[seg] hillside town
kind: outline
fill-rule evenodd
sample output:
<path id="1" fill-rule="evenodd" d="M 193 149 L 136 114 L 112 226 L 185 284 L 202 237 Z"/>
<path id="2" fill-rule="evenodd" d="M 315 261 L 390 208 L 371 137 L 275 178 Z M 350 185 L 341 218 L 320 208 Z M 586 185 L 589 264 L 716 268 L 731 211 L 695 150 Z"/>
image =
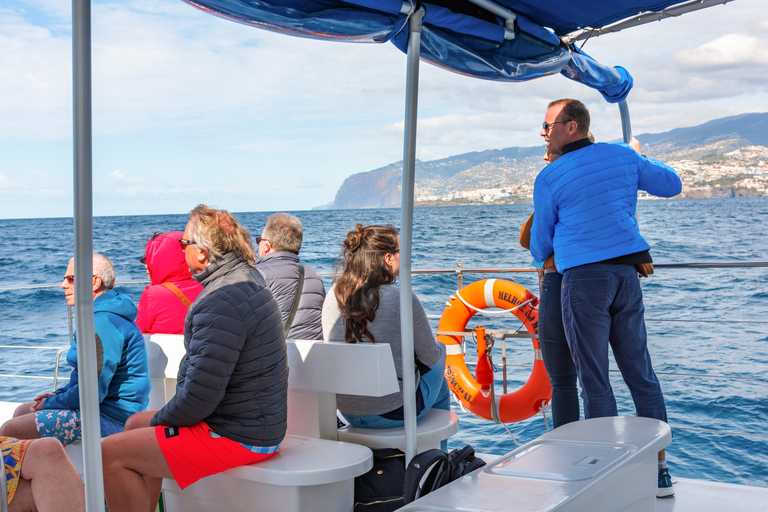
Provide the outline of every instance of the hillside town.
<path id="1" fill-rule="evenodd" d="M 750 145 L 727 151 L 729 142 L 733 146 L 733 141 L 720 141 L 713 144 L 699 147 L 694 151 L 681 151 L 676 153 L 668 153 L 664 161 L 678 172 L 683 184 L 682 193 L 674 198 L 741 197 L 768 196 L 768 147 L 757 145 Z M 535 172 L 531 172 L 522 179 L 500 184 L 478 183 L 470 184 L 459 190 L 448 191 L 439 195 L 427 190 L 417 190 L 416 201 L 419 205 L 479 204 L 506 204 L 532 201 Z M 639 198 L 644 199 L 655 198 L 641 191 Z"/>

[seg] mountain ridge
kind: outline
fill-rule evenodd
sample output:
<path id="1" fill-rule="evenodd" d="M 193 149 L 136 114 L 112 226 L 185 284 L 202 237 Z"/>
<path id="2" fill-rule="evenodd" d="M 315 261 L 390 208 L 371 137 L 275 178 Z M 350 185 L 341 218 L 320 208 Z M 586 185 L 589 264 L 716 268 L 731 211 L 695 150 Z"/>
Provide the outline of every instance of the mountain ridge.
<path id="1" fill-rule="evenodd" d="M 527 147 L 513 147 L 470 152 L 431 161 L 416 160 L 416 180 L 415 187 L 416 203 L 422 205 L 456 204 L 524 201 L 529 199 L 535 177 L 543 166 L 542 157 L 545 145 Z M 738 150 L 751 146 L 768 146 L 768 112 L 742 114 L 713 120 L 693 127 L 677 128 L 667 132 L 635 135 L 642 145 L 645 155 L 664 161 L 682 173 L 672 162 L 679 161 L 685 162 L 706 159 L 722 165 L 720 159 Z M 401 200 L 402 160 L 373 170 L 354 174 L 347 178 L 339 189 L 333 202 L 317 209 L 381 208 L 400 207 Z M 734 195 L 756 195 L 751 192 L 739 191 L 721 179 L 714 188 L 712 197 L 721 197 L 730 193 Z M 694 187 L 698 192 L 682 197 L 705 197 L 699 188 Z M 701 180 L 694 176 L 688 181 L 701 186 Z"/>

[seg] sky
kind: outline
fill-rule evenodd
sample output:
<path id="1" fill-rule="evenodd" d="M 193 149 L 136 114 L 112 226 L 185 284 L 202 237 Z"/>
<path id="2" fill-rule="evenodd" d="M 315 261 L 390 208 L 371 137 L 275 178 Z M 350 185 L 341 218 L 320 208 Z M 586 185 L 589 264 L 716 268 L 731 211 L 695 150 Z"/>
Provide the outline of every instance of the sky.
<path id="1" fill-rule="evenodd" d="M 392 45 L 349 44 L 289 37 L 222 20 L 176 0 L 94 0 L 92 9 L 93 43 L 93 213 L 97 216 L 185 213 L 200 202 L 235 212 L 307 210 L 331 202 L 345 178 L 402 160 L 406 56 Z M 768 111 L 768 10 L 764 0 L 738 0 L 677 17 L 588 40 L 583 49 L 603 64 L 625 66 L 633 76 L 635 85 L 628 99 L 634 134 L 662 132 L 736 114 Z M 62 0 L 2 0 L 0 10 L 0 218 L 70 217 L 73 209 L 71 34 L 71 2 Z M 580 98 L 590 108 L 593 134 L 601 141 L 621 138 L 618 106 L 606 103 L 597 92 L 557 75 L 525 83 L 499 83 L 464 77 L 424 63 L 420 69 L 417 158 L 427 161 L 472 151 L 544 145 L 539 133 L 548 101 L 564 97 Z"/>

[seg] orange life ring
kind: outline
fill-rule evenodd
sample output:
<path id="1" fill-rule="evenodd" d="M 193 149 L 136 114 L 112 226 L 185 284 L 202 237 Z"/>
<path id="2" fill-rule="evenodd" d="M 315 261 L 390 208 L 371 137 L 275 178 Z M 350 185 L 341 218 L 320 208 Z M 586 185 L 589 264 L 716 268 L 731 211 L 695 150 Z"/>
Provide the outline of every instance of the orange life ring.
<path id="1" fill-rule="evenodd" d="M 452 296 L 443 313 L 437 331 L 457 332 L 464 331 L 469 321 L 478 311 L 492 306 L 510 311 L 521 320 L 530 334 L 537 334 L 538 321 L 537 298 L 523 287 L 510 281 L 495 279 L 489 279 L 470 284 Z M 499 421 L 505 423 L 521 421 L 535 415 L 551 399 L 551 386 L 542 360 L 538 338 L 533 338 L 535 357 L 532 373 L 526 383 L 518 390 L 497 397 Z M 461 348 L 461 336 L 438 334 L 437 340 L 446 345 L 447 353 L 445 376 L 450 387 L 466 408 L 478 416 L 492 420 L 491 395 L 483 396 L 481 388 L 467 367 Z"/>

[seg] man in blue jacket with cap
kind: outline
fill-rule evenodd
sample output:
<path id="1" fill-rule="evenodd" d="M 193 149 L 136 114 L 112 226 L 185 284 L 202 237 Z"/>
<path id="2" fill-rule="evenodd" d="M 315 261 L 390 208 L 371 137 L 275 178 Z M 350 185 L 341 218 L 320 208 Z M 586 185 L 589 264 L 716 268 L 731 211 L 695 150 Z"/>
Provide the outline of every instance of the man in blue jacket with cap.
<path id="1" fill-rule="evenodd" d="M 640 154 L 638 142 L 633 140 L 634 149 L 625 144 L 591 143 L 588 138 L 590 118 L 587 108 L 579 100 L 563 99 L 550 103 L 541 133 L 547 144 L 547 153 L 562 155 L 540 172 L 534 186 L 534 215 L 530 244 L 531 254 L 536 261 L 543 262 L 554 252 L 556 269 L 563 275 L 561 302 L 565 332 L 581 386 L 585 418 L 616 416 L 618 412 L 608 373 L 608 346 L 612 348 L 615 360 L 632 395 L 639 416 L 667 421 L 664 399 L 648 353 L 642 293 L 638 277 L 638 265 L 651 264 L 650 247 L 640 234 L 635 214 L 639 189 L 660 197 L 671 197 L 681 193 L 681 181 L 672 167 Z M 674 493 L 663 451 L 659 453 L 659 497 L 671 497 Z"/>

